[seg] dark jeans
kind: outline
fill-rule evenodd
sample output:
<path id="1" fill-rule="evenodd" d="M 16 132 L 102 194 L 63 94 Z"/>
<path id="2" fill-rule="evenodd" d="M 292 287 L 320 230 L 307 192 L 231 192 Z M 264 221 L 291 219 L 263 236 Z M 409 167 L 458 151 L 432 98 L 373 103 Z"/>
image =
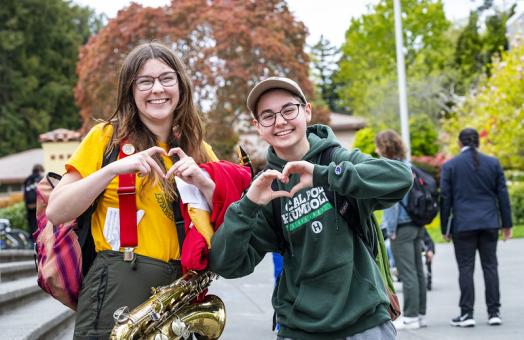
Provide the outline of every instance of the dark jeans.
<path id="1" fill-rule="evenodd" d="M 496 253 L 499 229 L 485 229 L 483 230 L 478 230 L 455 233 L 452 236 L 456 258 L 459 270 L 459 284 L 461 293 L 460 298 L 459 305 L 461 309 L 461 315 L 468 313 L 473 314 L 475 297 L 473 276 L 474 272 L 476 251 L 478 250 L 483 271 L 485 287 L 485 297 L 488 314 L 498 313 L 500 306 L 500 300 L 498 270 L 498 265 Z"/>
<path id="2" fill-rule="evenodd" d="M 405 224 L 398 227 L 395 240 L 391 240 L 391 246 L 394 258 L 402 285 L 402 288 L 404 300 L 403 313 L 405 317 L 416 317 L 420 314 L 425 316 L 426 312 L 427 293 L 422 258 L 422 239 L 424 235 L 424 228 L 413 224 Z"/>

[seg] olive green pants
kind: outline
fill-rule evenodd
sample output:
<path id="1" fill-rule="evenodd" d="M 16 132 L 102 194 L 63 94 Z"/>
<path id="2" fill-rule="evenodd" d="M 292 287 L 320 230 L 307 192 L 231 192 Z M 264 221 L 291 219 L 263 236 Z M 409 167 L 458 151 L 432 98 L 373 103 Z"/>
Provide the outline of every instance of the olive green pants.
<path id="1" fill-rule="evenodd" d="M 426 287 L 424 271 L 422 260 L 422 241 L 424 233 L 424 227 L 417 226 L 413 224 L 407 224 L 399 227 L 396 234 L 396 239 L 391 241 L 391 245 L 394 258 L 402 285 L 402 290 L 404 299 L 403 314 L 407 317 L 417 317 L 419 314 L 426 315 Z"/>
<path id="2" fill-rule="evenodd" d="M 108 339 L 114 324 L 113 312 L 123 306 L 127 306 L 130 311 L 148 299 L 151 294 L 151 288 L 170 284 L 181 275 L 180 263 L 176 261 L 168 263 L 148 257 L 137 255 L 134 262 L 124 262 L 122 253 L 113 251 L 103 251 L 98 253 L 94 262 L 83 282 L 79 298 L 75 324 L 74 339 Z"/>

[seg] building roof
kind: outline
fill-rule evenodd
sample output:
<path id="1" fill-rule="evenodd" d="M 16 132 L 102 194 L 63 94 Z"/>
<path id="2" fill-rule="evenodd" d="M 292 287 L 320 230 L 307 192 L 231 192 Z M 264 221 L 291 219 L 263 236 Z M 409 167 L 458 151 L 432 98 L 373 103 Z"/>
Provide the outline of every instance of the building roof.
<path id="1" fill-rule="evenodd" d="M 359 130 L 367 126 L 366 118 L 349 115 L 339 113 L 331 112 L 330 115 L 330 127 L 334 130 L 332 131 L 352 130 L 354 131 Z"/>
<path id="2" fill-rule="evenodd" d="M 70 141 L 79 141 L 83 138 L 80 132 L 61 128 L 57 129 L 41 134 L 40 134 L 39 138 L 40 142 L 47 142 Z"/>
<path id="3" fill-rule="evenodd" d="M 44 156 L 43 149 L 31 149 L 25 151 L 10 155 L 0 158 L 0 184 L 9 183 L 20 183 L 24 181 L 26 177 L 32 173 L 32 169 L 35 164 L 43 164 L 44 160 Z"/>

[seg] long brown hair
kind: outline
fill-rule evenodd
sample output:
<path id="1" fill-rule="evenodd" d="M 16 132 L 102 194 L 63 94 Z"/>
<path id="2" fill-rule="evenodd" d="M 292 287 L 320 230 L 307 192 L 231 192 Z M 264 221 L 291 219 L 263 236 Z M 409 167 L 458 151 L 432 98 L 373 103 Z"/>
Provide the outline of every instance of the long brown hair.
<path id="1" fill-rule="evenodd" d="M 142 151 L 158 144 L 155 134 L 139 119 L 139 112 L 133 94 L 135 79 L 142 66 L 150 59 L 158 59 L 176 71 L 179 90 L 179 101 L 175 109 L 171 128 L 172 132 L 168 137 L 167 144 L 171 147 L 179 146 L 198 163 L 209 162 L 209 157 L 203 145 L 204 130 L 202 121 L 193 101 L 193 91 L 190 79 L 181 60 L 166 46 L 157 42 L 143 43 L 135 48 L 126 56 L 119 73 L 117 101 L 115 110 L 106 123 L 113 125 L 114 131 L 109 150 L 117 146 L 121 141 L 126 140 L 133 144 L 138 151 Z M 174 185 L 165 180 L 160 178 L 164 190 L 170 199 L 175 197 Z M 160 156 L 155 155 L 154 159 L 165 172 L 166 170 Z M 146 180 L 147 182 L 158 179 L 156 175 L 152 172 Z"/>
<path id="2" fill-rule="evenodd" d="M 404 160 L 406 156 L 406 151 L 404 145 L 400 136 L 393 130 L 386 130 L 377 134 L 375 138 L 375 143 L 381 156 L 391 159 L 396 160 Z"/>

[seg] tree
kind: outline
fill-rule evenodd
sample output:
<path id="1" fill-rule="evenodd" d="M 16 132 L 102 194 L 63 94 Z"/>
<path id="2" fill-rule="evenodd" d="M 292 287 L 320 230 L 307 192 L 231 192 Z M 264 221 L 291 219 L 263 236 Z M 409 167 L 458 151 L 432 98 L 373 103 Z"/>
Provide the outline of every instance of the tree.
<path id="1" fill-rule="evenodd" d="M 411 154 L 414 156 L 435 156 L 439 150 L 438 139 L 438 133 L 436 128 L 432 121 L 427 116 L 420 115 L 411 117 L 409 121 L 410 129 Z"/>
<path id="2" fill-rule="evenodd" d="M 328 39 L 321 35 L 319 41 L 311 47 L 312 64 L 313 74 L 316 80 L 316 82 L 320 90 L 321 97 L 327 104 L 330 110 L 337 112 L 341 111 L 337 104 L 338 96 L 335 90 L 332 76 L 337 67 L 336 63 L 339 56 L 339 52 L 337 48 L 330 43 Z"/>
<path id="3" fill-rule="evenodd" d="M 355 134 L 355 138 L 353 142 L 353 148 L 358 148 L 362 152 L 376 157 L 378 156 L 375 151 L 376 148 L 375 143 L 375 139 L 376 133 L 373 127 L 367 127 L 360 130 Z"/>
<path id="4" fill-rule="evenodd" d="M 86 41 L 101 19 L 95 16 L 93 11 L 61 0 L 40 1 L 36 0 L 17 1 L 13 0 L 3 0 L 0 9 L 0 136 L 0 156 L 38 146 L 38 134 L 59 127 L 74 129 L 81 126 L 73 96 L 73 88 L 76 81 L 75 68 L 79 46 Z"/>
<path id="5" fill-rule="evenodd" d="M 427 116 L 420 115 L 411 117 L 409 121 L 411 146 L 411 154 L 414 156 L 435 156 L 439 150 L 438 139 L 438 133 L 435 126 Z M 375 152 L 375 137 L 378 132 L 388 129 L 392 127 L 384 124 L 372 124 L 373 125 L 357 131 L 352 147 L 358 148 L 363 152 L 374 156 L 378 156 Z M 394 129 L 393 130 L 398 131 L 398 129 Z"/>
<path id="6" fill-rule="evenodd" d="M 137 44 L 155 39 L 172 46 L 187 66 L 194 85 L 196 98 L 207 120 L 207 138 L 221 158 L 229 156 L 238 139 L 235 129 L 245 127 L 247 123 L 245 101 L 250 88 L 261 79 L 274 75 L 287 76 L 299 82 L 308 97 L 313 99 L 313 87 L 308 78 L 308 57 L 304 51 L 306 31 L 304 24 L 296 20 L 283 0 L 254 1 L 228 0 L 211 1 L 201 0 L 181 0 L 172 2 L 170 6 L 159 8 L 145 8 L 135 3 L 122 11 L 82 48 L 77 69 L 79 78 L 75 91 L 75 97 L 80 108 L 85 130 L 91 126 L 91 117 L 104 118 L 113 113 L 116 88 L 116 72 L 125 55 Z M 326 116 L 315 114 L 322 121 L 326 121 Z"/>
<path id="7" fill-rule="evenodd" d="M 481 33 L 479 27 L 480 26 L 479 19 L 481 14 L 486 10 L 492 7 L 494 1 L 487 0 L 474 11 L 471 11 L 468 19 L 468 23 L 461 32 L 457 42 L 455 53 L 455 66 L 458 71 L 458 75 L 455 81 L 459 93 L 463 95 L 477 86 L 482 76 L 485 75 L 489 76 L 490 65 L 492 61 L 493 57 L 500 57 L 501 52 L 508 49 L 508 42 L 506 36 L 506 22 L 515 12 L 516 5 L 511 6 L 507 11 L 500 11 L 496 10 L 494 14 L 487 17 L 485 21 L 485 31 Z"/>
<path id="8" fill-rule="evenodd" d="M 498 157 L 505 168 L 524 169 L 524 135 L 522 127 L 524 120 L 524 69 L 522 65 L 524 58 L 524 45 L 521 44 L 509 51 L 502 52 L 501 60 L 496 60 L 491 67 L 491 77 L 482 79 L 480 86 L 476 91 L 472 91 L 466 98 L 465 102 L 457 108 L 454 114 L 442 124 L 449 137 L 447 151 L 455 154 L 458 150 L 456 141 L 459 131 L 465 127 L 472 127 L 478 130 L 481 137 L 480 146 L 481 150 Z"/>
<path id="9" fill-rule="evenodd" d="M 346 40 L 342 47 L 342 57 L 339 63 L 339 71 L 335 76 L 336 83 L 342 84 L 339 88 L 339 95 L 355 114 L 364 116 L 373 117 L 373 106 L 386 104 L 375 99 L 373 94 L 377 88 L 382 88 L 387 91 L 379 96 L 389 98 L 396 88 L 393 84 L 396 78 L 396 66 L 393 1 L 380 0 L 373 8 L 371 12 L 357 19 L 353 19 L 346 34 Z M 438 74 L 447 64 L 450 47 L 445 34 L 450 24 L 445 17 L 442 2 L 433 0 L 402 0 L 403 33 L 407 74 L 410 78 L 413 74 L 429 75 Z M 389 107 L 389 111 L 393 111 L 395 107 Z"/>
<path id="10" fill-rule="evenodd" d="M 464 84 L 460 92 L 465 93 L 465 87 L 469 86 L 473 78 L 475 78 L 480 72 L 482 68 L 482 62 L 483 62 L 481 54 L 482 47 L 480 35 L 478 31 L 478 14 L 476 11 L 472 11 L 468 19 L 468 23 L 460 35 L 457 44 L 455 55 L 455 63 L 460 69 L 460 79 L 463 79 L 460 83 Z"/>

